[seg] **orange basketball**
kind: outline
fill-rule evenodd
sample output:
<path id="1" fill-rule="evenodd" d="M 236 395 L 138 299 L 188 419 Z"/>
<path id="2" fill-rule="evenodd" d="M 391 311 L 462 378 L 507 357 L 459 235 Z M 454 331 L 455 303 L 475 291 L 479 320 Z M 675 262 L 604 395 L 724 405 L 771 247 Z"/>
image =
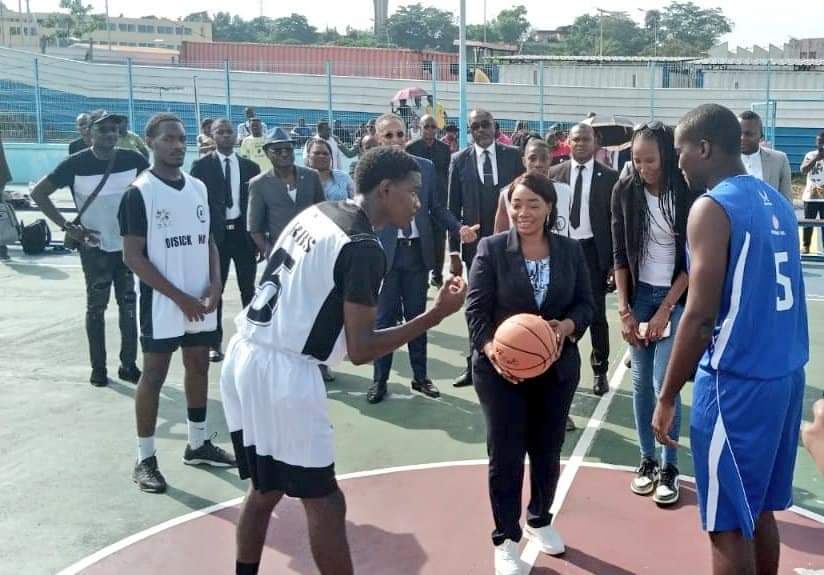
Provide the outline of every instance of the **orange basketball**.
<path id="1" fill-rule="evenodd" d="M 514 376 L 524 379 L 535 377 L 545 372 L 551 365 L 557 349 L 557 341 L 555 332 L 544 319 L 536 315 L 523 313 L 512 316 L 498 326 L 493 339 L 493 348 L 501 367 Z"/>

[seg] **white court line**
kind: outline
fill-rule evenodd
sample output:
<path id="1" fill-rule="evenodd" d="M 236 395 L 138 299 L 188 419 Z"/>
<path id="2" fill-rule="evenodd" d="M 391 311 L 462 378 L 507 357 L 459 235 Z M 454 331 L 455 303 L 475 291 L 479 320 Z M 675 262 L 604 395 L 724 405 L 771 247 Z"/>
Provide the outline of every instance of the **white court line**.
<path id="1" fill-rule="evenodd" d="M 603 423 L 610 404 L 626 373 L 627 369 L 624 361 L 629 354 L 628 349 L 619 362 L 617 368 L 610 379 L 608 393 L 602 396 L 596 408 L 590 417 L 582 434 L 575 446 L 569 459 L 563 469 L 558 481 L 554 500 L 550 511 L 553 515 L 553 519 L 557 516 L 571 487 L 577 473 L 594 440 L 596 433 Z M 521 561 L 531 570 L 537 560 L 540 553 L 540 547 L 535 543 L 529 540 L 521 555 Z"/>

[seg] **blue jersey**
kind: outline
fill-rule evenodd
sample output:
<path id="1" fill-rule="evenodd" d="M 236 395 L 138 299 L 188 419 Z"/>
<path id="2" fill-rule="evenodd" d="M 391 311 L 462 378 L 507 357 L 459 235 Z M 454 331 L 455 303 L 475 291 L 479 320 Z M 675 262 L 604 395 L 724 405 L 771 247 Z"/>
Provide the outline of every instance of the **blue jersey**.
<path id="1" fill-rule="evenodd" d="M 774 379 L 783 377 L 806 365 L 809 353 L 807 313 L 798 235 L 798 224 L 791 204 L 769 185 L 752 176 L 744 175 L 726 179 L 706 194 L 723 208 L 730 222 L 729 257 L 720 307 L 711 343 L 701 362 L 702 368 L 745 379 Z"/>

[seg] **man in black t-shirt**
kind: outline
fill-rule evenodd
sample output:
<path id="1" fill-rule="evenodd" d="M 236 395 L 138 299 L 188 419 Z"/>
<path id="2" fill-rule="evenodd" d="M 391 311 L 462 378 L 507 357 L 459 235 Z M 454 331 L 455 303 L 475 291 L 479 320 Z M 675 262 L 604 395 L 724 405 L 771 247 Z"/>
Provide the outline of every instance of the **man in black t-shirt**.
<path id="1" fill-rule="evenodd" d="M 85 279 L 87 296 L 86 325 L 92 371 L 89 382 L 95 386 L 105 386 L 108 382 L 104 316 L 113 284 L 119 311 L 119 323 L 121 339 L 119 378 L 134 383 L 138 381 L 141 371 L 136 367 L 137 347 L 136 300 L 133 275 L 123 262 L 122 246 L 117 217 L 119 203 L 126 189 L 136 177 L 148 167 L 148 162 L 136 151 L 115 149 L 120 124 L 126 118 L 100 111 L 90 118 L 92 146 L 63 160 L 54 171 L 40 180 L 30 194 L 46 216 L 72 238 L 80 242 L 79 250 Z M 104 176 L 111 161 L 111 171 L 102 188 L 83 214 L 80 223 L 68 222 L 48 197 L 59 188 L 69 187 L 78 210 L 83 208 Z"/>

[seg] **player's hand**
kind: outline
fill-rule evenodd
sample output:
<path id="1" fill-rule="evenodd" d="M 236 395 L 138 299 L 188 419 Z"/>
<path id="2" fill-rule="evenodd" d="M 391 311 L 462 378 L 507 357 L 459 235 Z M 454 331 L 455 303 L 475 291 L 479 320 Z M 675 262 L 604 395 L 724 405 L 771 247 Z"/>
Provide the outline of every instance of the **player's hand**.
<path id="1" fill-rule="evenodd" d="M 659 341 L 670 319 L 670 312 L 668 308 L 664 307 L 658 309 L 652 318 L 649 322 L 645 339 L 646 343 Z"/>
<path id="2" fill-rule="evenodd" d="M 210 285 L 205 301 L 203 302 L 205 309 L 204 313 L 207 314 L 214 312 L 217 308 L 221 300 L 222 296 L 223 287 L 221 283 L 214 283 L 213 281 Z"/>
<path id="3" fill-rule="evenodd" d="M 624 341 L 634 347 L 640 347 L 644 344 L 639 339 L 639 323 L 631 312 L 621 317 L 621 334 Z"/>
<path id="4" fill-rule="evenodd" d="M 450 275 L 457 277 L 461 277 L 463 273 L 463 264 L 459 255 L 458 254 L 450 255 Z"/>
<path id="5" fill-rule="evenodd" d="M 574 324 L 572 321 L 567 319 L 568 320 L 549 320 L 547 322 L 552 329 L 556 336 L 556 352 L 552 359 L 553 362 L 557 361 L 561 356 L 566 339 L 570 338 L 574 332 Z"/>
<path id="6" fill-rule="evenodd" d="M 447 279 L 435 298 L 434 307 L 444 318 L 460 310 L 465 300 L 467 287 L 463 279 L 459 276 L 452 276 Z"/>
<path id="7" fill-rule="evenodd" d="M 460 229 L 460 237 L 462 243 L 472 243 L 478 241 L 478 233 L 480 229 L 480 223 L 472 226 L 463 225 Z"/>
<path id="8" fill-rule="evenodd" d="M 181 309 L 188 321 L 203 321 L 207 308 L 199 299 L 186 294 L 181 294 L 175 301 L 176 305 Z"/>
<path id="9" fill-rule="evenodd" d="M 658 442 L 665 446 L 675 448 L 679 447 L 678 443 L 668 436 L 673 423 L 675 410 L 675 403 L 666 401 L 659 398 L 653 415 L 652 426 L 655 436 Z"/>
<path id="10" fill-rule="evenodd" d="M 821 473 L 824 474 L 824 399 L 820 399 L 813 404 L 813 422 L 803 424 L 801 434 L 803 444 L 811 455 Z"/>
<path id="11" fill-rule="evenodd" d="M 516 377 L 507 371 L 504 366 L 501 365 L 495 352 L 493 343 L 490 341 L 484 345 L 484 354 L 490 362 L 493 367 L 500 376 L 511 383 L 516 384 L 520 383 L 522 379 Z"/>

